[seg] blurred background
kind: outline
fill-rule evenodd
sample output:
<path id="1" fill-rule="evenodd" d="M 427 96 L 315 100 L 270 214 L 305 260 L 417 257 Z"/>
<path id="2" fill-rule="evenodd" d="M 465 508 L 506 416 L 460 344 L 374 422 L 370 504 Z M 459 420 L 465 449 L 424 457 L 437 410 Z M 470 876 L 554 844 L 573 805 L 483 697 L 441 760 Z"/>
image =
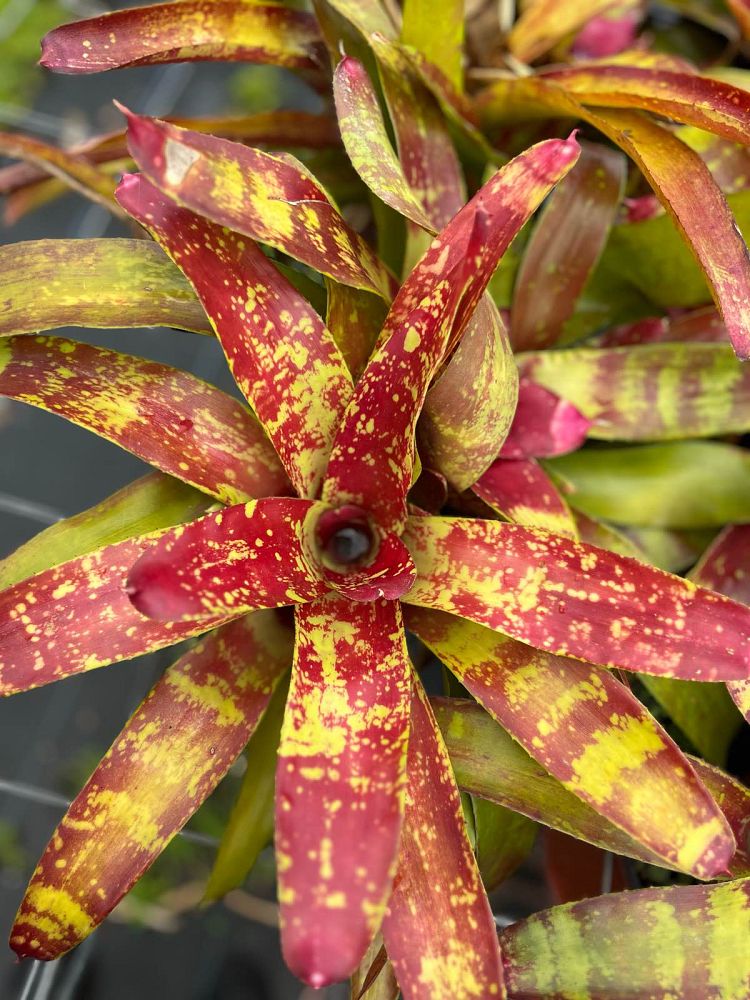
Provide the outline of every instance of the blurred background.
<path id="1" fill-rule="evenodd" d="M 345 985 L 318 992 L 307 991 L 286 971 L 281 959 L 276 925 L 272 850 L 266 849 L 245 887 L 209 909 L 197 907 L 223 825 L 239 786 L 243 758 L 188 827 L 195 836 L 177 838 L 106 923 L 72 955 L 54 965 L 17 964 L 10 950 L 0 949 L 0 997 L 9 1000 L 172 1000 L 289 1000 L 314 996 L 334 1000 L 349 996 Z M 126 70 L 93 77 L 55 76 L 35 67 L 41 36 L 56 24 L 128 4 L 93 4 L 80 0 L 0 0 L 0 130 L 19 130 L 63 146 L 121 126 L 121 117 L 111 103 L 114 96 L 138 112 L 161 116 L 268 111 L 280 106 L 319 109 L 319 98 L 294 76 L 276 68 L 191 64 Z M 65 809 L 157 676 L 177 656 L 173 650 L 95 671 L 0 702 L 0 934 L 6 936 L 34 865 Z M 0 558 L 47 525 L 89 507 L 147 471 L 136 458 L 65 421 L 23 404 L 0 399 Z M 218 344 L 211 338 L 160 329 L 136 331 L 67 331 L 74 337 L 185 368 L 228 391 L 235 391 Z M 85 238 L 129 235 L 127 229 L 104 210 L 70 194 L 0 230 L 0 243 L 46 238 Z M 548 905 L 537 855 L 495 895 L 496 911 L 508 920 Z"/>

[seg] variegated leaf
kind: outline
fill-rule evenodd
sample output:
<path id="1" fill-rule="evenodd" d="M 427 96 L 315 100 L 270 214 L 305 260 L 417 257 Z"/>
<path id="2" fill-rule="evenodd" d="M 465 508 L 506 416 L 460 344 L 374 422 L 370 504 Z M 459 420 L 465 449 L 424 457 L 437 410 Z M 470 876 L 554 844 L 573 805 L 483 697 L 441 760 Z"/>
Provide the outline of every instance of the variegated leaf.
<path id="1" fill-rule="evenodd" d="M 228 504 L 256 496 L 287 494 L 291 490 L 280 464 L 257 419 L 233 398 L 187 372 L 159 363 L 62 338 L 21 336 L 0 339 L 0 396 L 25 402 L 63 417 L 123 447 L 145 461 Z"/>
<path id="2" fill-rule="evenodd" d="M 107 916 L 221 780 L 252 733 L 291 654 L 291 637 L 270 611 L 237 621 L 211 634 L 168 669 L 126 725 L 53 834 L 28 887 L 11 933 L 11 946 L 20 957 L 55 959 L 79 943 Z"/>
<path id="3" fill-rule="evenodd" d="M 222 344 L 236 381 L 266 430 L 299 496 L 316 496 L 327 462 L 333 437 L 353 391 L 347 366 L 329 331 L 307 300 L 284 278 L 255 243 L 228 231 L 173 203 L 142 176 L 128 174 L 118 189 L 117 198 L 130 214 L 147 227 L 192 283 Z"/>
<path id="4" fill-rule="evenodd" d="M 276 845 L 284 956 L 292 971 L 316 988 L 349 976 L 358 965 L 382 919 L 395 868 L 402 821 L 411 688 L 410 665 L 399 607 L 395 602 L 381 600 L 358 605 L 336 594 L 296 609 L 297 644 L 277 769 Z"/>
<path id="5" fill-rule="evenodd" d="M 479 702 L 538 762 L 564 786 L 670 866 L 689 871 L 704 879 L 724 870 L 736 847 L 726 820 L 680 750 L 626 687 L 601 668 L 556 657 L 452 616 L 409 610 L 407 625 L 429 646 Z"/>
<path id="6" fill-rule="evenodd" d="M 383 925 L 384 942 L 405 1000 L 470 1000 L 474 998 L 504 998 L 505 992 L 494 920 L 465 829 L 463 813 L 448 755 L 420 681 L 416 679 L 412 701 L 405 817 L 399 848 L 398 866 Z"/>
<path id="7" fill-rule="evenodd" d="M 451 613 L 497 630 L 553 654 L 578 657 L 601 665 L 653 674 L 705 680 L 736 680 L 750 676 L 750 608 L 639 562 L 542 531 L 496 521 L 441 517 L 410 517 L 403 537 L 417 566 L 417 582 L 403 598 L 407 603 Z"/>
<path id="8" fill-rule="evenodd" d="M 67 326 L 115 328 L 154 326 L 169 326 L 201 333 L 210 333 L 208 319 L 189 285 L 156 245 L 146 241 L 117 239 L 67 240 L 60 239 L 23 242 L 0 247 L 0 293 L 4 306 L 0 323 L 0 335 L 30 333 Z"/>

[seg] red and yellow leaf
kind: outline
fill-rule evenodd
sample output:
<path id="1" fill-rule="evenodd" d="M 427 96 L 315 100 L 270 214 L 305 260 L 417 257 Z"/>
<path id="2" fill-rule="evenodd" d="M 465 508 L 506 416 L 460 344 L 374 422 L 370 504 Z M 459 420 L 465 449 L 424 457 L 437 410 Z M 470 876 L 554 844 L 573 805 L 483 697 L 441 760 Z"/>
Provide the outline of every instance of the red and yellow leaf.
<path id="1" fill-rule="evenodd" d="M 269 442 L 255 417 L 233 398 L 191 374 L 152 361 L 61 338 L 24 336 L 0 339 L 0 396 L 18 400 L 57 414 L 125 448 L 156 467 L 230 504 L 250 497 L 289 493 L 289 484 Z"/>
<path id="2" fill-rule="evenodd" d="M 312 529 L 312 524 L 327 508 L 322 504 L 297 498 L 268 498 L 241 505 L 233 506 L 165 532 L 129 570 L 127 586 L 131 601 L 144 616 L 166 622 L 236 616 L 254 610 L 284 606 L 309 601 L 321 596 L 329 589 L 318 570 L 309 565 L 305 557 L 306 540 Z"/>
<path id="3" fill-rule="evenodd" d="M 512 343 L 516 350 L 550 347 L 556 344 L 562 336 L 565 323 L 573 314 L 578 299 L 603 250 L 623 195 L 626 176 L 626 160 L 621 154 L 602 145 L 583 143 L 580 160 L 551 195 L 526 246 L 515 283 L 510 326 Z"/>
<path id="4" fill-rule="evenodd" d="M 211 333 L 207 317 L 189 285 L 158 247 L 148 241 L 119 239 L 67 240 L 60 239 L 23 242 L 0 247 L 0 296 L 4 306 L 0 322 L 0 336 L 35 332 L 67 326 L 110 328 L 165 326 L 201 333 Z"/>
<path id="5" fill-rule="evenodd" d="M 172 645 L 222 623 L 226 618 L 183 624 L 153 622 L 142 617 L 130 602 L 125 587 L 126 577 L 133 563 L 154 543 L 160 532 L 126 540 L 85 554 L 16 584 L 0 592 L 0 695 L 8 695 L 40 686 L 65 677 Z"/>
<path id="6" fill-rule="evenodd" d="M 524 375 L 569 400 L 590 420 L 589 437 L 606 440 L 667 440 L 691 437 L 711 437 L 750 431 L 750 372 L 736 357 L 728 344 L 694 343 L 647 344 L 623 347 L 539 352 L 521 356 L 518 363 Z"/>
<path id="7" fill-rule="evenodd" d="M 669 865 L 707 879 L 724 870 L 735 849 L 734 839 L 725 818 L 679 748 L 625 686 L 601 668 L 550 655 L 476 625 L 432 612 L 408 611 L 407 625 L 434 651 L 485 709 L 551 774 L 569 790 Z"/>
<path id="8" fill-rule="evenodd" d="M 444 117 L 436 99 L 420 77 L 407 53 L 379 36 L 368 39 L 377 58 L 384 94 L 395 133 L 401 165 L 409 188 L 417 199 L 432 229 L 443 229 L 466 202 L 466 193 L 462 170 Z"/>
<path id="9" fill-rule="evenodd" d="M 661 866 L 664 860 L 630 837 L 544 770 L 503 727 L 499 725 L 475 702 L 452 698 L 432 698 L 432 705 L 444 736 L 459 787 L 470 793 L 506 807 L 539 822 L 609 851 Z M 750 827 L 750 791 L 735 779 L 695 758 L 688 757 L 689 762 L 726 817 L 737 842 L 737 849 L 728 866 L 732 877 L 743 877 L 750 873 L 750 860 L 748 834 Z"/>
<path id="10" fill-rule="evenodd" d="M 519 380 L 518 400 L 512 424 L 500 454 L 502 458 L 510 459 L 543 458 L 567 453 L 580 447 L 586 438 L 590 424 L 584 415 L 571 403 L 528 378 L 522 376 Z M 557 356 L 557 352 L 550 352 L 550 356 Z"/>
<path id="11" fill-rule="evenodd" d="M 499 458 L 473 485 L 474 492 L 495 511 L 507 519 L 516 523 L 548 531 L 574 539 L 578 537 L 575 521 L 567 504 L 548 475 L 534 459 L 511 459 Z"/>
<path id="12" fill-rule="evenodd" d="M 338 595 L 296 609 L 297 645 L 277 770 L 276 845 L 284 956 L 291 970 L 315 988 L 347 977 L 356 969 L 381 921 L 394 874 L 402 820 L 411 691 L 411 668 L 398 604 L 386 600 L 357 605 Z"/>
<path id="13" fill-rule="evenodd" d="M 310 14 L 290 9 L 278 3 L 248 2 L 244 0 L 183 0 L 117 11 L 58 27 L 44 38 L 41 64 L 51 70 L 66 73 L 92 73 L 124 67 L 199 60 L 268 63 L 308 72 L 320 86 L 325 78 L 325 53 L 315 20 Z"/>
<path id="14" fill-rule="evenodd" d="M 273 155 L 230 141 L 178 128 L 173 125 L 128 113 L 128 145 L 135 162 L 151 181 L 176 202 L 219 225 L 268 244 L 336 280 L 388 297 L 393 289 L 393 280 L 365 241 L 349 227 L 311 173 L 291 155 Z"/>
<path id="15" fill-rule="evenodd" d="M 580 658 L 601 665 L 653 674 L 705 680 L 735 680 L 750 676 L 750 609 L 681 579 L 628 558 L 541 531 L 496 521 L 440 517 L 410 517 L 404 537 L 418 570 L 417 582 L 403 599 L 410 604 L 445 611 L 497 630 L 550 653 Z"/>
<path id="16" fill-rule="evenodd" d="M 335 502 L 351 501 L 373 512 L 387 531 L 403 524 L 406 507 L 406 495 L 411 483 L 415 426 L 428 386 L 452 340 L 457 343 L 506 247 L 552 186 L 569 170 L 578 155 L 575 141 L 550 140 L 527 151 L 496 174 L 443 230 L 401 288 L 387 318 L 382 342 L 356 387 L 333 447 L 322 497 Z"/>
<path id="17" fill-rule="evenodd" d="M 399 849 L 398 867 L 383 926 L 383 938 L 405 1000 L 464 1000 L 505 997 L 505 992 L 494 920 L 467 835 L 460 799 L 445 746 L 420 681 L 416 679 L 412 701 L 405 816 Z"/>
<path id="18" fill-rule="evenodd" d="M 281 274 L 256 244 L 224 229 L 173 203 L 148 181 L 139 175 L 127 175 L 118 189 L 118 199 L 125 209 L 148 229 L 192 283 L 224 348 L 233 376 L 267 432 L 299 496 L 316 496 L 336 430 L 352 393 L 352 383 L 346 364 L 329 331 L 311 305 Z"/>
<path id="19" fill-rule="evenodd" d="M 750 990 L 750 952 L 745 946 L 750 930 L 750 878 L 721 885 L 693 885 L 618 893 L 544 910 L 503 930 L 500 937 L 509 997 L 528 1000 L 574 997 L 586 1000 L 615 996 L 654 1000 L 744 1000 Z"/>
<path id="20" fill-rule="evenodd" d="M 423 462 L 443 474 L 458 491 L 466 490 L 487 470 L 503 446 L 513 421 L 517 387 L 516 369 L 505 328 L 497 308 L 486 294 L 481 300 L 462 340 L 451 358 L 428 391 L 418 426 L 418 439 Z"/>
<path id="21" fill-rule="evenodd" d="M 291 637 L 271 611 L 242 619 L 214 632 L 171 666 L 138 708 L 57 827 L 29 885 L 11 933 L 11 946 L 20 957 L 54 960 L 84 939 L 112 910 L 221 780 L 249 738 L 291 656 Z"/>

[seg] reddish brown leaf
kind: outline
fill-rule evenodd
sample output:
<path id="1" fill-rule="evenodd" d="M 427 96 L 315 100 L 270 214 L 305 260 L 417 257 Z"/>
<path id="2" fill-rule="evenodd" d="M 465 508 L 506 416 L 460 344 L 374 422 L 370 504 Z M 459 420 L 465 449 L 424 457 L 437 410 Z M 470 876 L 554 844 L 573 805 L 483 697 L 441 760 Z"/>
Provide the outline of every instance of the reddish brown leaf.
<path id="1" fill-rule="evenodd" d="M 226 619 L 205 619 L 199 623 L 178 624 L 153 622 L 142 617 L 131 604 L 125 589 L 125 578 L 132 564 L 152 546 L 161 533 L 157 532 L 95 550 L 0 591 L 0 694 L 8 695 L 43 685 L 67 676 L 169 646 L 204 631 Z"/>
<path id="2" fill-rule="evenodd" d="M 151 181 L 176 202 L 218 224 L 270 245 L 336 280 L 389 297 L 394 287 L 393 280 L 365 241 L 347 225 L 313 175 L 291 155 L 276 155 L 125 112 L 128 117 L 128 145 L 135 162 Z"/>
<path id="3" fill-rule="evenodd" d="M 326 508 L 321 504 L 296 498 L 268 498 L 263 500 L 230 507 L 163 533 L 155 544 L 129 570 L 127 588 L 133 605 L 144 615 L 162 621 L 231 617 L 253 610 L 283 606 L 313 600 L 328 589 L 318 570 L 311 567 L 305 559 L 305 535 L 310 533 L 314 522 Z"/>
<path id="4" fill-rule="evenodd" d="M 554 346 L 561 337 L 565 323 L 573 314 L 578 299 L 603 250 L 623 194 L 626 177 L 626 161 L 622 154 L 601 145 L 583 142 L 580 160 L 551 195 L 526 246 L 514 287 L 510 329 L 514 349 L 521 350 Z"/>
<path id="5" fill-rule="evenodd" d="M 604 669 L 548 654 L 449 615 L 409 609 L 407 624 L 440 658 L 479 702 L 538 762 L 564 786 L 670 866 L 689 871 L 704 879 L 724 871 L 736 847 L 726 820 L 680 750 L 631 692 Z"/>
<path id="6" fill-rule="evenodd" d="M 307 71 L 321 87 L 324 79 L 325 53 L 316 23 L 311 15 L 273 3 L 249 3 L 237 0 L 182 0 L 145 7 L 117 11 L 62 26 L 51 31 L 44 39 L 41 63 L 46 68 L 65 73 L 91 73 L 123 67 L 200 60 L 268 63 Z"/>
<path id="7" fill-rule="evenodd" d="M 565 501 L 548 475 L 534 459 L 511 460 L 500 458 L 491 466 L 473 486 L 474 492 L 495 511 L 511 521 L 576 539 L 577 531 L 574 519 Z"/>

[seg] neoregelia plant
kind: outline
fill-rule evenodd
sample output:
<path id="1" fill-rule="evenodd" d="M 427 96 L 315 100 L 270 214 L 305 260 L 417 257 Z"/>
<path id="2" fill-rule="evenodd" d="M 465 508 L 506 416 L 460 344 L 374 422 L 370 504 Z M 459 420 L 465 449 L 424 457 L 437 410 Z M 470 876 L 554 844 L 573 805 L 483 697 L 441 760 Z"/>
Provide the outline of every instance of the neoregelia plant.
<path id="1" fill-rule="evenodd" d="M 293 971 L 314 987 L 352 976 L 353 996 L 455 999 L 477 997 L 745 997 L 750 989 L 750 792 L 720 768 L 738 716 L 726 692 L 750 714 L 749 459 L 737 437 L 750 429 L 750 382 L 740 359 L 750 354 L 750 262 L 728 202 L 745 225 L 750 101 L 742 82 L 707 76 L 652 42 L 642 5 L 536 0 L 494 47 L 484 35 L 481 5 L 404 3 L 403 16 L 393 3 L 316 0 L 312 12 L 245 0 L 185 0 L 105 15 L 55 30 L 45 39 L 43 65 L 61 72 L 85 72 L 187 59 L 269 62 L 301 72 L 330 102 L 320 114 L 286 111 L 235 119 L 160 121 L 125 110 L 128 131 L 62 151 L 20 135 L 0 135 L 0 151 L 25 161 L 0 172 L 12 219 L 71 186 L 143 228 L 135 240 L 37 241 L 1 250 L 0 393 L 65 417 L 127 449 L 158 470 L 85 513 L 49 529 L 0 563 L 0 691 L 7 695 L 199 636 L 153 688 L 63 818 L 32 878 L 10 938 L 17 954 L 52 960 L 76 945 L 107 915 L 248 747 L 248 771 L 207 892 L 213 899 L 241 880 L 268 837 L 275 774 L 275 845 L 284 956 Z M 532 819 L 599 847 L 706 883 L 608 897 L 546 911 L 497 934 L 486 894 L 528 850 Z M 40 332 L 66 326 L 160 326 L 217 335 L 248 408 L 184 371 Z M 358 175 L 341 200 L 370 205 L 372 224 L 364 233 L 351 225 L 316 175 L 317 160 L 268 149 L 326 149 Z M 406 628 L 456 676 L 462 695 L 429 699 L 406 648 Z M 688 756 L 638 698 L 647 697 L 701 756 Z M 471 53 L 492 55 L 466 76 L 487 86 L 464 92 L 463 39 Z M 457 788 L 471 794 L 472 843 Z M 666 570 L 688 571 L 718 528 L 723 528 L 686 580 Z M 559 65 L 527 66 L 553 50 Z"/>

